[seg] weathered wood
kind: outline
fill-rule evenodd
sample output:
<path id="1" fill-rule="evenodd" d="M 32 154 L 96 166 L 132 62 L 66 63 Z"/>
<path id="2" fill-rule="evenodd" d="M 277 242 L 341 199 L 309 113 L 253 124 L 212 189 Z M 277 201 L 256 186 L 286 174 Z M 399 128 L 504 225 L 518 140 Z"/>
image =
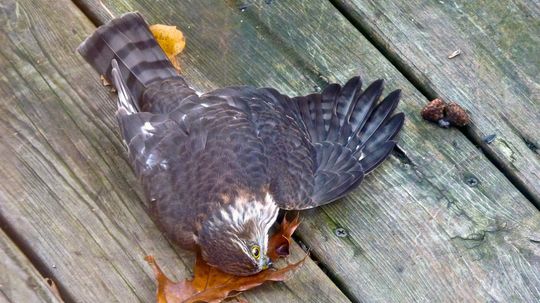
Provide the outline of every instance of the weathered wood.
<path id="1" fill-rule="evenodd" d="M 203 90 L 233 84 L 250 84 L 258 86 L 273 86 L 286 93 L 293 95 L 308 93 L 330 81 L 342 82 L 359 72 L 367 81 L 382 77 L 387 79 L 387 91 L 403 87 L 403 102 L 400 107 L 408 117 L 400 144 L 403 153 L 399 152 L 367 179 L 360 189 L 340 202 L 304 213 L 304 223 L 300 228 L 299 236 L 352 298 L 361 301 L 389 302 L 418 301 L 440 302 L 537 301 L 540 297 L 540 248 L 539 244 L 540 214 L 529 202 L 482 153 L 459 131 L 442 129 L 421 120 L 418 113 L 427 100 L 337 11 L 326 1 L 258 1 L 250 5 L 232 1 L 170 1 L 128 0 L 123 2 L 103 1 L 116 14 L 138 9 L 153 23 L 177 24 L 187 35 L 187 48 L 182 57 L 186 76 L 196 88 Z M 96 1 L 86 0 L 80 2 L 103 22 L 107 16 Z M 336 236 L 334 231 L 339 226 L 349 232 L 345 238 Z"/>
<path id="2" fill-rule="evenodd" d="M 471 113 L 473 123 L 468 130 L 477 144 L 481 145 L 534 201 L 540 208 L 540 133 L 538 129 L 540 122 L 540 7 L 537 1 L 524 0 L 502 1 L 483 0 L 479 1 L 460 0 L 456 1 L 393 1 L 337 0 L 338 5 L 350 15 L 400 67 L 411 78 L 432 97 L 439 96 L 462 105 Z M 493 143 L 487 143 L 483 140 L 494 133 L 497 137 Z M 448 60 L 449 55 L 459 49 L 463 53 L 459 56 Z"/>
<path id="3" fill-rule="evenodd" d="M 0 217 L 14 232 L 24 247 L 28 247 L 69 295 L 78 302 L 151 302 L 155 300 L 155 288 L 152 271 L 143 259 L 146 254 L 154 254 L 160 264 L 172 278 L 184 278 L 190 275 L 192 254 L 173 248 L 161 234 L 147 215 L 138 184 L 126 160 L 125 152 L 118 134 L 114 116 L 116 100 L 101 84 L 97 76 L 74 51 L 76 46 L 96 29 L 72 2 L 66 0 L 54 1 L 8 0 L 0 5 L 0 109 Z M 252 302 L 297 302 L 306 301 L 347 302 L 346 298 L 313 261 L 308 260 L 303 268 L 290 283 L 278 283 L 247 293 L 246 298 Z M 294 252 L 296 259 L 303 254 L 296 246 Z"/>
<path id="4" fill-rule="evenodd" d="M 60 302 L 51 290 L 39 272 L 0 228 L 0 302 L 4 303 L 35 302 Z"/>

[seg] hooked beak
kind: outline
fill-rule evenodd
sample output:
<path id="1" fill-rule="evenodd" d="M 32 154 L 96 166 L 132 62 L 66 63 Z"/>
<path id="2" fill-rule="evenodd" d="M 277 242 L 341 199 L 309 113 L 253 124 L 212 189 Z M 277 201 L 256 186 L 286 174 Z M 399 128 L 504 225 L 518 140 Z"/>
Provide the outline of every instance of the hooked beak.
<path id="1" fill-rule="evenodd" d="M 264 263 L 262 269 L 265 270 L 269 268 L 272 268 L 273 264 L 269 257 L 267 255 Z"/>

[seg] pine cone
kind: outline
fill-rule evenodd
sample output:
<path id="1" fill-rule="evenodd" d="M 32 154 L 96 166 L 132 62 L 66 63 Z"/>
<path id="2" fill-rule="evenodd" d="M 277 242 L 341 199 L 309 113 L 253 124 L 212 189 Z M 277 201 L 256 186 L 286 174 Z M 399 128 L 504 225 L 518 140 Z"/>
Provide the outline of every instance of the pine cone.
<path id="1" fill-rule="evenodd" d="M 446 110 L 446 120 L 448 120 L 452 125 L 459 126 L 459 127 L 464 126 L 470 123 L 470 118 L 468 114 L 462 107 L 455 103 L 451 103 L 447 105 Z"/>
<path id="2" fill-rule="evenodd" d="M 437 122 L 443 118 L 446 106 L 446 104 L 442 99 L 438 98 L 436 98 L 429 103 L 423 108 L 421 112 L 421 116 L 426 120 L 434 122 Z"/>

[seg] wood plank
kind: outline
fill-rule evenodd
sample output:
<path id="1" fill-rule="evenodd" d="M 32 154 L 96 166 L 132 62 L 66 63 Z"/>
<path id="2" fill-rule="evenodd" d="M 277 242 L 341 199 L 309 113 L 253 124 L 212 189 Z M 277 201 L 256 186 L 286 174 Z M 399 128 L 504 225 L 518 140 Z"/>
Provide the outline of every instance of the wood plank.
<path id="1" fill-rule="evenodd" d="M 538 130 L 540 114 L 540 7 L 537 1 L 523 0 L 501 1 L 468 1 L 464 0 L 450 1 L 395 1 L 337 0 L 338 5 L 349 13 L 354 21 L 379 44 L 392 59 L 432 97 L 439 96 L 463 105 L 471 114 L 473 123 L 467 130 L 478 144 L 499 163 L 502 168 L 540 208 L 540 134 Z M 462 55 L 452 59 L 447 58 L 456 49 L 462 50 Z M 493 144 L 486 143 L 483 139 L 493 134 L 497 136 Z"/>
<path id="2" fill-rule="evenodd" d="M 124 149 L 118 135 L 115 117 L 115 97 L 103 88 L 97 76 L 74 51 L 76 46 L 96 29 L 72 2 L 66 0 L 54 1 L 8 0 L 0 5 L 0 43 L 4 46 L 0 50 L 0 132 L 1 136 L 0 153 L 0 215 L 38 259 L 76 302 L 151 302 L 155 300 L 155 288 L 152 271 L 142 258 L 152 253 L 165 270 L 175 279 L 189 276 L 192 263 L 192 254 L 173 247 L 161 234 L 147 215 L 137 181 L 128 165 Z M 248 293 L 245 297 L 252 302 L 298 302 L 322 299 L 326 302 L 349 302 L 346 298 L 313 261 L 308 260 L 303 268 L 290 283 L 276 283 Z M 294 254 L 297 259 L 304 253 L 295 245 Z"/>
<path id="3" fill-rule="evenodd" d="M 18 248 L 7 236 L 0 228 L 0 302 L 4 303 L 35 302 L 60 303 L 60 301 L 50 289 L 47 283 L 34 266 Z"/>
<path id="4" fill-rule="evenodd" d="M 337 11 L 326 1 L 275 1 L 229 2 L 201 1 L 194 2 L 172 1 L 127 0 L 122 2 L 103 1 L 114 14 L 138 9 L 153 23 L 177 24 L 187 35 L 187 49 L 182 58 L 186 76 L 196 88 L 203 90 L 233 84 L 250 84 L 258 86 L 273 86 L 290 95 L 304 94 L 317 89 L 328 81 L 343 81 L 359 72 L 368 81 L 381 77 L 387 78 L 387 91 L 402 87 L 404 99 L 399 108 L 408 115 L 400 144 L 402 150 L 371 175 L 355 193 L 337 203 L 304 213 L 304 223 L 300 228 L 299 236 L 353 300 L 381 302 L 420 301 L 450 302 L 521 301 L 536 302 L 540 297 L 540 248 L 539 244 L 540 214 L 529 202 L 482 153 L 460 131 L 442 129 L 421 120 L 418 113 L 427 100 Z M 102 22 L 108 18 L 97 1 L 81 1 Z M 334 230 L 338 227 L 345 228 L 349 236 L 343 238 L 336 236 Z"/>

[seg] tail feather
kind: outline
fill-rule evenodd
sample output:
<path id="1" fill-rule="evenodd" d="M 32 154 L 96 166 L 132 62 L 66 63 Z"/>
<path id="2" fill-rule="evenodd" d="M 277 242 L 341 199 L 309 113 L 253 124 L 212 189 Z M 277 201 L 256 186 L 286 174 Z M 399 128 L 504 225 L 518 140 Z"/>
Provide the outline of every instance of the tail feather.
<path id="1" fill-rule="evenodd" d="M 76 49 L 94 69 L 108 79 L 112 79 L 112 67 L 111 63 L 113 59 L 117 60 L 120 74 L 132 97 L 138 104 L 145 89 L 152 83 L 161 80 L 180 77 L 155 40 L 142 16 L 138 13 L 127 13 L 101 26 Z"/>

